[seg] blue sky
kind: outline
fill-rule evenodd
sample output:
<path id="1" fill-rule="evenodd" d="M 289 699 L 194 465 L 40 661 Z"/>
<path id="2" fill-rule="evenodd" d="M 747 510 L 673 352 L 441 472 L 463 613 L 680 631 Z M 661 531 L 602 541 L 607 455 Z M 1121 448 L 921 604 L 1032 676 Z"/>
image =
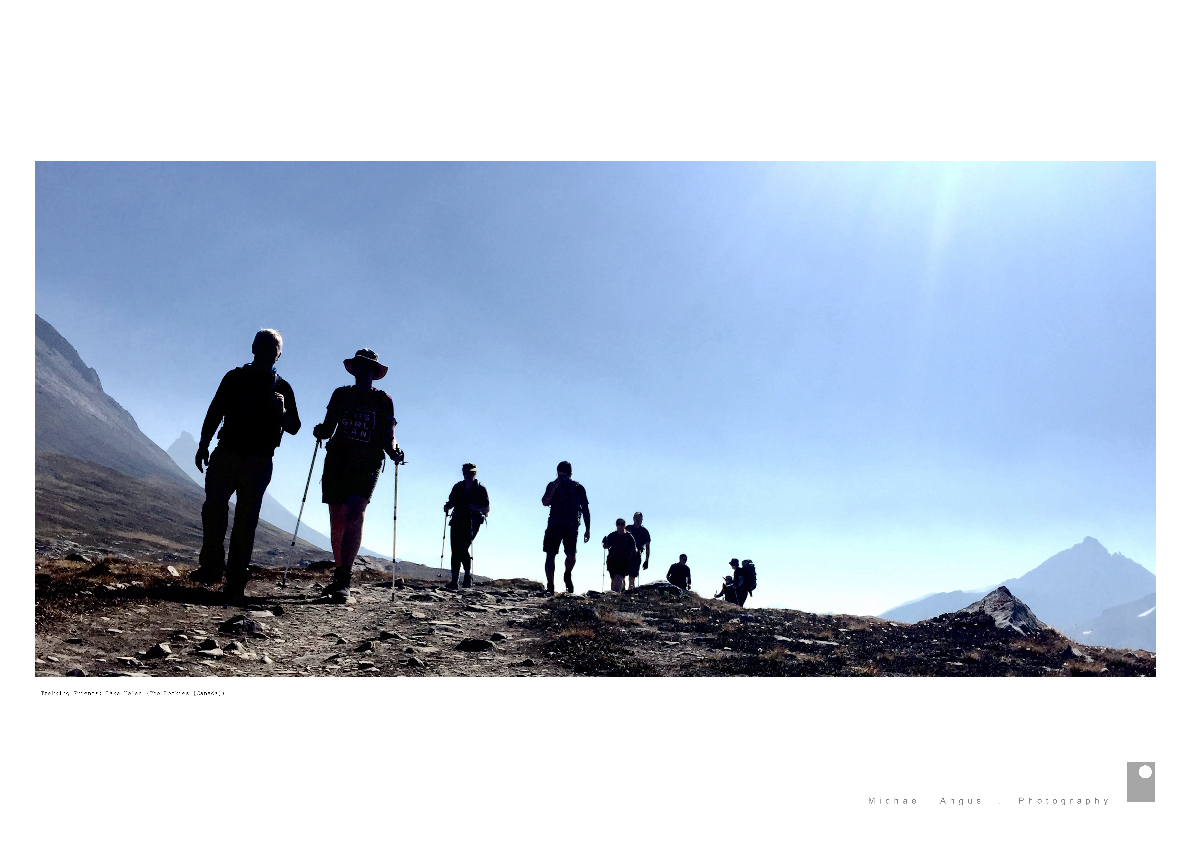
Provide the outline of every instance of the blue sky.
<path id="1" fill-rule="evenodd" d="M 540 578 L 541 492 L 559 459 L 570 459 L 591 496 L 598 531 L 640 508 L 654 536 L 654 576 L 687 551 L 698 589 L 713 592 L 731 556 L 752 557 L 760 567 L 756 603 L 871 614 L 925 592 L 982 586 L 1019 574 L 1087 535 L 1155 569 L 1155 172 L 1153 164 L 539 164 L 42 164 L 37 167 L 36 310 L 67 337 L 149 436 L 166 447 L 183 429 L 195 434 L 224 371 L 249 359 L 250 338 L 263 325 L 284 333 L 280 371 L 295 387 L 305 430 L 278 450 L 272 494 L 295 511 L 314 444 L 309 434 L 333 388 L 349 381 L 340 360 L 372 346 L 392 368 L 380 385 L 396 399 L 400 441 L 411 463 L 400 471 L 400 557 L 436 564 L 441 538 L 440 506 L 464 459 L 476 462 L 495 506 L 476 548 L 482 574 Z M 365 544 L 391 550 L 390 478 L 368 510 Z M 600 552 L 596 540 L 581 549 L 580 588 L 600 587 Z M 310 496 L 305 520 L 324 530 L 325 508 Z"/>

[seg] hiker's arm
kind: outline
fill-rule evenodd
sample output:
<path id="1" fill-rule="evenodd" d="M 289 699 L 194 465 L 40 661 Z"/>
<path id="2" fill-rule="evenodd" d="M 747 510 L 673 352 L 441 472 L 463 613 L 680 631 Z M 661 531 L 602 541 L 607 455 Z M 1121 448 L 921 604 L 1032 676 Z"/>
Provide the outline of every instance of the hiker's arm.
<path id="1" fill-rule="evenodd" d="M 331 398 L 324 420 L 313 428 L 313 435 L 320 440 L 327 440 L 333 436 L 337 423 L 339 408 L 340 404 L 335 404 L 334 398 Z"/>
<path id="2" fill-rule="evenodd" d="M 301 427 L 301 423 L 296 406 L 295 396 L 293 391 L 289 384 L 283 381 L 282 392 L 285 407 L 281 424 L 284 431 L 292 435 L 297 434 Z"/>
<path id="3" fill-rule="evenodd" d="M 582 514 L 585 527 L 584 542 L 587 543 L 590 539 L 590 527 L 591 519 L 589 507 L 585 499 L 582 505 Z"/>
<path id="4" fill-rule="evenodd" d="M 195 459 L 196 467 L 204 474 L 204 469 L 202 462 L 207 463 L 209 459 L 209 445 L 218 428 L 225 413 L 231 377 L 229 371 L 222 380 L 207 411 L 201 430 L 198 448 Z"/>
<path id="5" fill-rule="evenodd" d="M 395 438 L 395 419 L 393 418 L 390 423 L 387 436 L 385 440 L 385 452 L 398 464 L 404 461 L 404 453 L 399 448 Z"/>
<path id="6" fill-rule="evenodd" d="M 485 518 L 490 512 L 490 501 L 485 487 L 477 483 L 477 486 L 479 490 L 479 495 L 481 502 L 477 508 Z"/>
<path id="7" fill-rule="evenodd" d="M 547 486 L 545 493 L 542 498 L 542 505 L 547 507 L 551 505 L 553 496 L 559 484 L 559 480 L 556 478 L 555 480 L 550 482 Z"/>
<path id="8" fill-rule="evenodd" d="M 645 545 L 645 559 L 643 565 L 643 570 L 647 570 L 649 562 L 650 556 L 650 541 L 648 540 Z"/>

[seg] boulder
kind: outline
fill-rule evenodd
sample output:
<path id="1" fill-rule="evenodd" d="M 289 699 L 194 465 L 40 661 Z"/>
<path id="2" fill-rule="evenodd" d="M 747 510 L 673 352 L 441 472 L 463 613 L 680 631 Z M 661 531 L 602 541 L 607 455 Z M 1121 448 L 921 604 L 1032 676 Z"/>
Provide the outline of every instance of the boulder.
<path id="1" fill-rule="evenodd" d="M 163 642 L 153 646 L 146 651 L 146 658 L 151 659 L 155 659 L 164 658 L 173 654 L 169 643 Z"/>
<path id="2" fill-rule="evenodd" d="M 997 629 L 1010 631 L 1022 635 L 1028 635 L 1048 628 L 1037 618 L 1029 607 L 1017 598 L 1004 586 L 1000 586 L 980 600 L 955 613 L 953 617 L 985 616 L 990 617 Z"/>
<path id="3" fill-rule="evenodd" d="M 470 652 L 477 652 L 489 650 L 494 647 L 493 643 L 485 639 L 471 638 L 466 638 L 456 646 L 456 650 Z"/>

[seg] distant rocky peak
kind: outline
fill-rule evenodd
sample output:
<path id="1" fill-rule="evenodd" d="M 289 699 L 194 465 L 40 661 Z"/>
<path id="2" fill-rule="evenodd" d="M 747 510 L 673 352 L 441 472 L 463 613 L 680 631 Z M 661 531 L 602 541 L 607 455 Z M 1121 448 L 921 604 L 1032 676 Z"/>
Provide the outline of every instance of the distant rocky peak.
<path id="1" fill-rule="evenodd" d="M 1002 585 L 977 602 L 966 607 L 955 615 L 971 615 L 986 614 L 992 618 L 997 629 L 1012 631 L 1021 635 L 1027 635 L 1045 629 L 1046 625 L 1037 618 L 1029 607 L 1012 594 L 1008 588 Z"/>
<path id="2" fill-rule="evenodd" d="M 88 383 L 103 391 L 100 379 L 96 370 L 86 365 L 73 346 L 50 324 L 35 313 L 35 337 L 62 356 L 70 365 Z"/>
<path id="3" fill-rule="evenodd" d="M 1104 545 L 1095 538 L 1090 536 L 1085 536 L 1082 542 L 1072 547 L 1083 548 L 1095 548 L 1107 554 L 1108 552 Z"/>

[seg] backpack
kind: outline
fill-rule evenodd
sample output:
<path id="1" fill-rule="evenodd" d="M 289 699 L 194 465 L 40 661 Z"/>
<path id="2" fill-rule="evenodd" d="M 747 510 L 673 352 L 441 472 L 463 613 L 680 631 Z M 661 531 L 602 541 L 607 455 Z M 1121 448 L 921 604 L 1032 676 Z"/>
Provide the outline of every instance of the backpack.
<path id="1" fill-rule="evenodd" d="M 751 563 L 742 567 L 742 577 L 743 587 L 748 593 L 752 593 L 757 584 L 755 566 Z"/>

